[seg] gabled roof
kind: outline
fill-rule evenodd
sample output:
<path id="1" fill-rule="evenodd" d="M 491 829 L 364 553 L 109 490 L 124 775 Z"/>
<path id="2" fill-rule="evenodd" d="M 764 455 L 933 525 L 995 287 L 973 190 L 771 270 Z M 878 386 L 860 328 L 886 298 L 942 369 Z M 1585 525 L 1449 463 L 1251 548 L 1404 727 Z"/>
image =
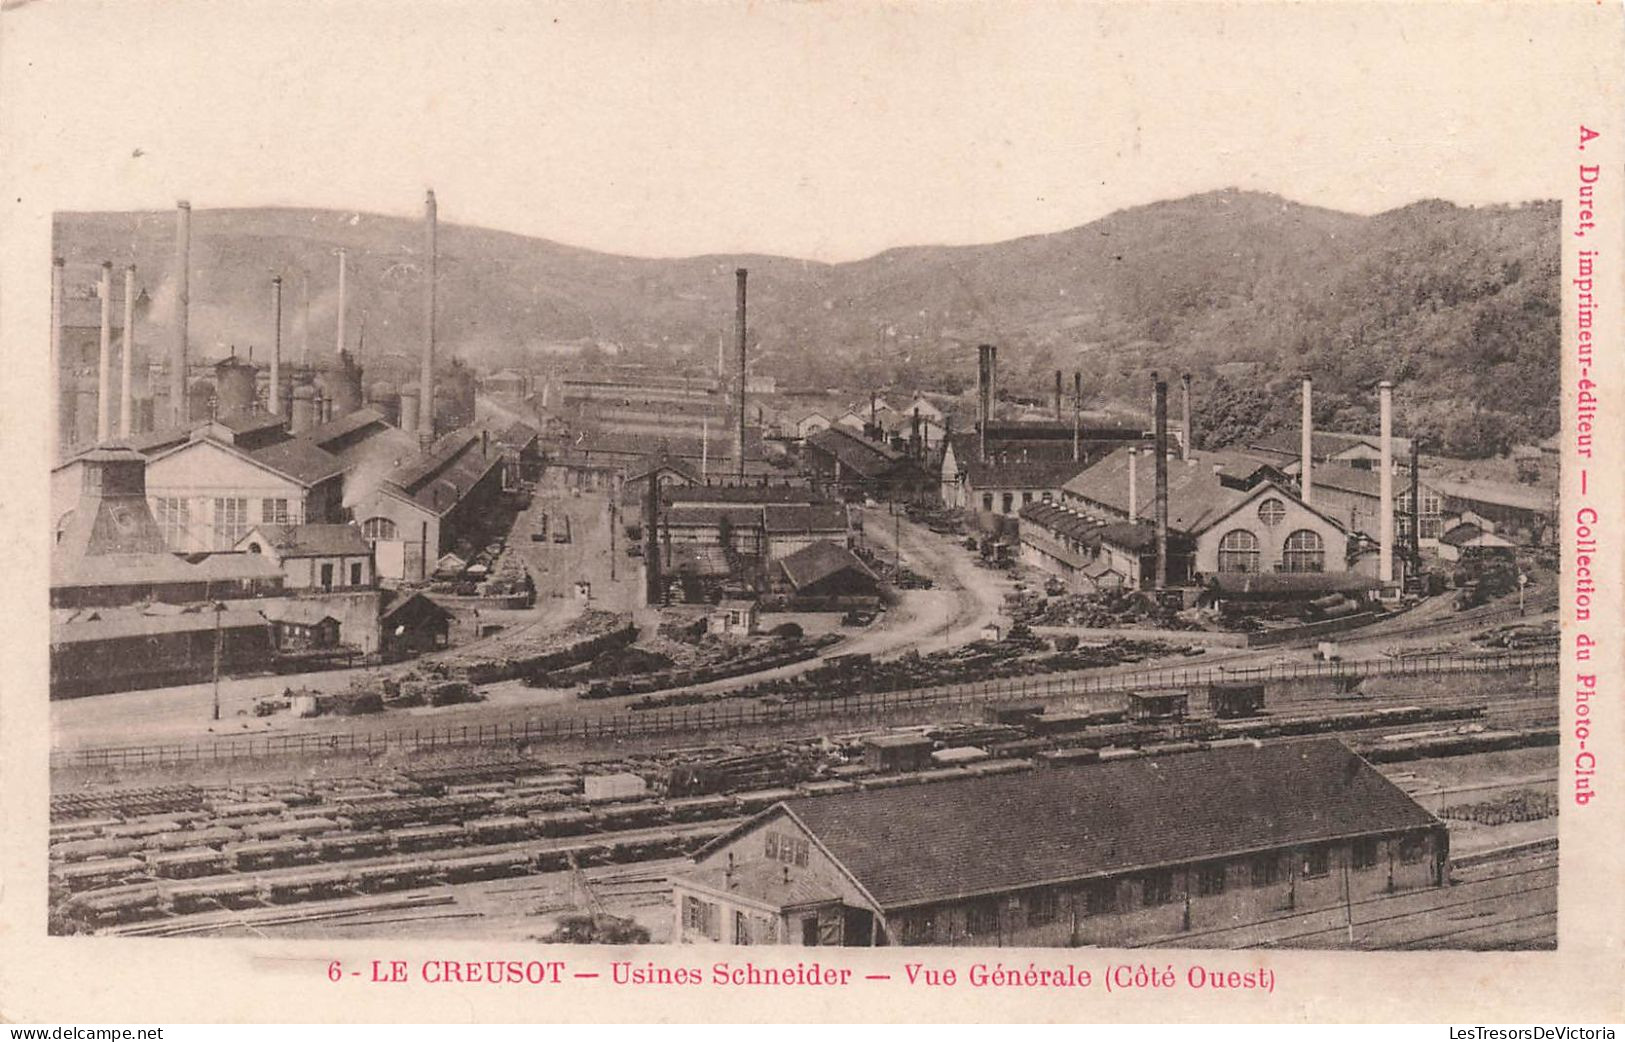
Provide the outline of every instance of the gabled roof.
<path id="1" fill-rule="evenodd" d="M 807 504 L 825 501 L 825 497 L 814 491 L 808 484 L 788 485 L 765 485 L 755 484 L 733 485 L 696 485 L 689 487 L 670 486 L 663 490 L 663 499 L 672 504 L 707 503 L 746 504 Z"/>
<path id="2" fill-rule="evenodd" d="M 964 460 L 961 469 L 968 487 L 978 490 L 1019 489 L 1058 489 L 1084 471 L 1088 465 L 1083 462 L 1070 459 L 989 460 L 985 462 L 973 455 Z"/>
<path id="3" fill-rule="evenodd" d="M 438 516 L 443 516 L 458 506 L 467 494 L 495 469 L 502 465 L 502 453 L 484 451 L 481 429 L 469 427 L 445 435 L 424 455 L 390 472 L 377 490 L 415 505 Z"/>
<path id="4" fill-rule="evenodd" d="M 792 799 L 753 821 L 783 810 L 804 827 L 883 908 L 890 909 L 1222 858 L 1361 835 L 1440 827 L 1437 820 L 1338 740 L 1316 739 L 1138 758 L 1084 766 L 945 782 L 933 787 L 929 799 L 906 787 Z M 906 845 L 909 857 L 896 855 Z"/>
<path id="5" fill-rule="evenodd" d="M 240 548 L 252 540 L 256 531 L 284 558 L 354 555 L 368 555 L 371 551 L 366 538 L 357 527 L 347 524 L 310 524 L 292 525 L 260 524 L 251 529 L 237 544 Z"/>
<path id="6" fill-rule="evenodd" d="M 701 479 L 695 469 L 686 461 L 667 452 L 660 452 L 649 455 L 628 469 L 625 476 L 627 481 L 635 481 L 664 470 L 678 475 L 694 484 L 698 484 Z"/>
<path id="7" fill-rule="evenodd" d="M 250 451 L 245 454 L 256 462 L 285 476 L 306 487 L 310 487 L 342 474 L 345 466 L 341 460 L 311 443 L 298 439 L 292 439 Z"/>
<path id="8" fill-rule="evenodd" d="M 351 412 L 309 429 L 298 435 L 299 438 L 324 449 L 331 443 L 339 441 L 370 426 L 387 423 L 386 417 L 376 409 L 368 407 Z"/>
<path id="9" fill-rule="evenodd" d="M 205 606 L 196 612 L 147 614 L 138 609 L 101 609 L 94 620 L 52 625 L 50 641 L 53 646 L 103 640 L 161 636 L 170 634 L 209 631 L 219 627 L 222 631 L 267 626 L 267 620 L 260 610 L 234 606 L 218 613 Z"/>
<path id="10" fill-rule="evenodd" d="M 1270 469 L 1265 463 L 1237 453 L 1197 453 L 1187 459 L 1168 462 L 1169 528 L 1193 535 L 1205 531 L 1266 489 L 1311 511 L 1334 525 L 1335 521 L 1305 504 L 1295 495 L 1259 473 Z M 1130 450 L 1124 447 L 1113 452 L 1064 485 L 1066 493 L 1127 515 Z M 1155 458 L 1140 452 L 1136 478 L 1137 518 L 1151 518 L 1155 507 Z"/>
<path id="11" fill-rule="evenodd" d="M 777 564 L 793 587 L 800 589 L 847 570 L 855 571 L 873 581 L 878 581 L 873 571 L 849 550 L 830 541 L 818 541 L 780 559 Z"/>
<path id="12" fill-rule="evenodd" d="M 806 445 L 828 453 L 844 466 L 864 478 L 874 479 L 887 477 L 898 467 L 907 462 L 905 454 L 840 426 L 836 425 L 807 436 Z"/>
<path id="13" fill-rule="evenodd" d="M 282 416 L 266 412 L 258 412 L 242 413 L 238 412 L 216 417 L 213 422 L 220 424 L 238 435 L 249 435 L 260 434 L 283 429 L 287 420 Z"/>
<path id="14" fill-rule="evenodd" d="M 765 530 L 772 533 L 816 531 L 845 531 L 849 525 L 845 505 L 831 502 L 807 504 L 768 504 L 761 507 Z"/>
<path id="15" fill-rule="evenodd" d="M 1313 430 L 1311 434 L 1311 450 L 1315 459 L 1324 460 L 1362 446 L 1380 452 L 1380 439 L 1378 435 L 1366 435 L 1343 432 Z M 1249 448 L 1277 455 L 1301 457 L 1301 427 L 1274 432 L 1248 442 Z M 1411 450 L 1411 439 L 1394 436 L 1392 440 L 1392 451 L 1396 459 L 1408 457 Z"/>
<path id="16" fill-rule="evenodd" d="M 339 621 L 337 616 L 324 605 L 314 601 L 286 598 L 266 601 L 262 609 L 263 613 L 270 621 L 308 625 L 318 625 L 328 620 Z"/>
<path id="17" fill-rule="evenodd" d="M 1537 489 L 1479 479 L 1457 480 L 1442 478 L 1426 478 L 1426 482 L 1432 489 L 1447 497 L 1539 513 L 1553 513 L 1556 507 L 1555 494 Z"/>

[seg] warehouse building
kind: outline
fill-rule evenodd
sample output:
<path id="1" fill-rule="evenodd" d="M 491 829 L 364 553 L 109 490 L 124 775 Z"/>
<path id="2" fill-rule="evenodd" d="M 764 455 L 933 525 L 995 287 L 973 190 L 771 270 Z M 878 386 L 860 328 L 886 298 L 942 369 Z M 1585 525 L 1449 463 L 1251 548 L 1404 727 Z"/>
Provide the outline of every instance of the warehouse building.
<path id="1" fill-rule="evenodd" d="M 808 436 L 803 447 L 805 465 L 820 485 L 848 499 L 870 498 L 899 500 L 917 498 L 927 489 L 927 481 L 919 460 L 896 448 L 837 424 Z"/>
<path id="2" fill-rule="evenodd" d="M 674 939 L 682 943 L 837 945 L 1113 946 L 1177 941 L 1182 935 L 1449 883 L 1448 834 L 1444 825 L 1337 740 L 1318 739 L 1163 755 L 960 780 L 931 786 L 882 788 L 782 801 L 701 849 L 692 870 L 674 877 Z"/>
<path id="3" fill-rule="evenodd" d="M 777 563 L 782 588 L 793 597 L 804 600 L 855 598 L 871 599 L 878 596 L 880 583 L 874 572 L 846 546 L 829 541 L 817 541 L 780 558 Z"/>
<path id="4" fill-rule="evenodd" d="M 373 546 L 375 570 L 380 579 L 424 581 L 434 569 L 434 562 L 463 543 L 482 543 L 485 526 L 502 491 L 503 456 L 494 449 L 487 431 L 465 427 L 440 438 L 427 453 L 389 472 L 375 490 L 351 508 L 365 538 Z"/>

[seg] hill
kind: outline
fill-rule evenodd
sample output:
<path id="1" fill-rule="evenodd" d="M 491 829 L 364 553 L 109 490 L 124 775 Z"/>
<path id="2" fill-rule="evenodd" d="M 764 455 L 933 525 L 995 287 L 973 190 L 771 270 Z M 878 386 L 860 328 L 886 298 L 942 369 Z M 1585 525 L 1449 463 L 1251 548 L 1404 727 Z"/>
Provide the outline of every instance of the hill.
<path id="1" fill-rule="evenodd" d="M 1293 380 L 1305 368 L 1317 377 L 1317 421 L 1359 431 L 1373 425 L 1375 382 L 1393 379 L 1400 425 L 1451 451 L 1480 456 L 1551 434 L 1558 426 L 1559 256 L 1557 203 L 1471 208 L 1431 200 L 1369 217 L 1305 206 L 1268 195 L 1227 190 L 1125 210 L 1071 230 L 985 245 L 903 247 L 855 262 L 831 265 L 769 256 L 656 259 L 620 257 L 487 229 L 441 224 L 441 337 L 448 349 L 482 366 L 524 363 L 584 346 L 674 368 L 711 366 L 732 322 L 734 267 L 750 267 L 753 367 L 791 384 L 853 388 L 897 384 L 955 391 L 974 381 L 974 344 L 999 343 L 1003 386 L 1041 397 L 1057 369 L 1084 371 L 1086 389 L 1095 400 L 1145 400 L 1148 370 L 1195 373 L 1201 429 L 1216 443 L 1297 422 Z M 269 342 L 271 274 L 287 278 L 287 343 L 326 353 L 334 344 L 337 246 L 349 250 L 352 328 L 365 319 L 366 355 L 410 354 L 420 336 L 421 232 L 411 219 L 331 211 L 260 209 L 195 211 L 192 333 L 207 354 Z M 171 213 L 68 213 L 57 218 L 58 248 L 85 278 L 102 259 L 168 275 L 174 223 Z M 162 338 L 172 297 L 167 279 L 155 286 L 150 338 Z"/>

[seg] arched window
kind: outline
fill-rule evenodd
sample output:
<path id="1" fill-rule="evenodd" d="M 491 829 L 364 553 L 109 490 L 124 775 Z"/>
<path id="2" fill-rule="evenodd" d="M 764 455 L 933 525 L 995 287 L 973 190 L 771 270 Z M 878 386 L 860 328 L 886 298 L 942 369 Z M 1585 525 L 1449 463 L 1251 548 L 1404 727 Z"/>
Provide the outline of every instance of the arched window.
<path id="1" fill-rule="evenodd" d="M 1225 534 L 1220 541 L 1218 556 L 1218 568 L 1220 572 L 1231 573 L 1255 573 L 1259 571 L 1259 546 L 1257 538 L 1252 532 L 1244 529 L 1236 529 Z"/>
<path id="2" fill-rule="evenodd" d="M 1281 499 L 1274 497 L 1266 498 L 1259 506 L 1257 513 L 1261 521 L 1267 525 L 1273 527 L 1281 523 L 1285 516 L 1286 511 Z"/>
<path id="3" fill-rule="evenodd" d="M 362 526 L 363 535 L 370 541 L 383 540 L 393 540 L 398 538 L 397 526 L 393 520 L 383 517 L 375 517 L 365 520 Z"/>
<path id="4" fill-rule="evenodd" d="M 1296 530 L 1288 536 L 1283 548 L 1282 571 L 1292 573 L 1319 573 L 1325 571 L 1325 557 L 1324 542 L 1319 534 L 1310 530 Z"/>

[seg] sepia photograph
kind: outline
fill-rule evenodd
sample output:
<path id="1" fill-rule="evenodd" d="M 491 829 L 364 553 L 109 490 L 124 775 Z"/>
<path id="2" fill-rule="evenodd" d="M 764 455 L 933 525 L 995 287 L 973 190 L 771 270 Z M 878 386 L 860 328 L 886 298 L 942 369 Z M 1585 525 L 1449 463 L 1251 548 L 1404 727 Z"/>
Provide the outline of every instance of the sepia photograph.
<path id="1" fill-rule="evenodd" d="M 1564 423 L 1575 228 L 1619 171 L 1587 163 L 1568 87 L 1529 100 L 1564 56 L 1530 57 L 1529 7 L 1219 4 L 852 7 L 424 5 L 371 59 L 360 44 L 375 7 L 334 4 L 326 28 L 270 18 L 253 48 L 237 35 L 250 19 L 189 6 L 8 5 L 9 38 L 37 56 L 92 39 L 54 78 L 99 64 L 129 24 L 135 55 L 175 55 L 173 31 L 196 26 L 198 49 L 134 97 L 64 103 L 63 141 L 97 154 L 33 205 L 38 249 L 11 249 L 7 302 L 49 318 L 6 349 L 32 359 L 22 431 L 47 467 L 27 538 L 48 591 L 48 647 L 29 645 L 43 738 L 6 745 L 40 772 L 42 829 L 11 838 L 43 867 L 44 938 L 163 958 L 185 944 L 472 943 L 470 962 L 424 964 L 422 981 L 467 983 L 589 956 L 607 985 L 798 985 L 890 980 L 825 949 L 1020 949 L 1072 985 L 1089 950 L 1326 952 L 1561 953 L 1559 822 L 1576 813 L 1569 643 L 1578 587 L 1562 556 L 1575 531 L 1566 483 L 1605 480 Z M 1527 79 L 1464 54 L 1424 62 L 1433 29 L 1535 64 Z M 1255 961 L 1229 988 L 1274 988 L 1283 963 Z M 10 127 L 35 88 L 13 65 Z M 231 84 L 220 116 L 206 115 L 209 84 Z"/>

